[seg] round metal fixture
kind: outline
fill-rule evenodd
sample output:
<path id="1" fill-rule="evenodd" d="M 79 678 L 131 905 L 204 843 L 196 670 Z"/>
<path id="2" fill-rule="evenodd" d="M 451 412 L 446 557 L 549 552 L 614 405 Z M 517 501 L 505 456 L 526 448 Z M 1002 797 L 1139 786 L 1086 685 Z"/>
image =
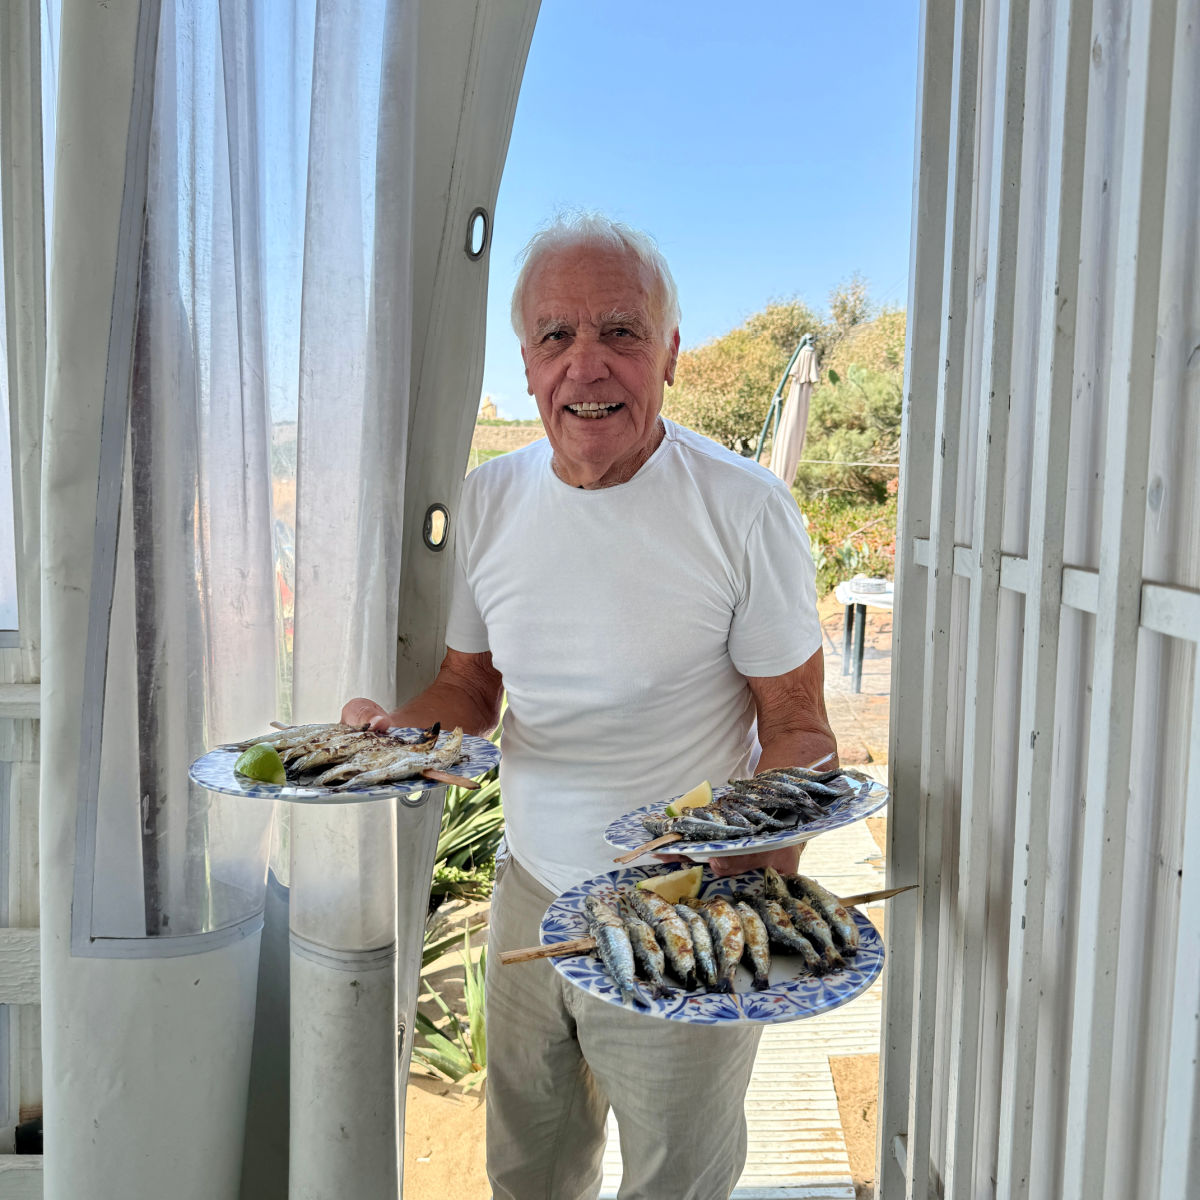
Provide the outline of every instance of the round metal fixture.
<path id="1" fill-rule="evenodd" d="M 442 503 L 433 503 L 426 511 L 423 526 L 423 539 L 425 544 L 430 550 L 439 551 L 445 547 L 449 528 L 449 514 L 447 509 Z"/>
<path id="2" fill-rule="evenodd" d="M 490 224 L 487 210 L 482 207 L 475 207 L 468 218 L 465 252 L 473 262 L 481 258 L 487 246 L 490 232 Z"/>

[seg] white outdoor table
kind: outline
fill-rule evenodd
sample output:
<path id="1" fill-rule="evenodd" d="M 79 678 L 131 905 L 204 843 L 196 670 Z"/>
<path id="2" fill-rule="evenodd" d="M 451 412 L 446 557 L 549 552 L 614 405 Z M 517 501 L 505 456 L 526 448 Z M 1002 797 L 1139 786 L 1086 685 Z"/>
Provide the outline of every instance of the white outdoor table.
<path id="1" fill-rule="evenodd" d="M 855 578 L 838 584 L 835 590 L 836 599 L 845 607 L 842 675 L 849 674 L 853 668 L 853 689 L 855 693 L 860 693 L 864 652 L 866 608 L 871 606 L 891 611 L 893 607 L 893 583 L 889 580 L 862 580 Z M 872 585 L 885 584 L 884 590 L 864 590 L 859 587 L 860 582 Z"/>

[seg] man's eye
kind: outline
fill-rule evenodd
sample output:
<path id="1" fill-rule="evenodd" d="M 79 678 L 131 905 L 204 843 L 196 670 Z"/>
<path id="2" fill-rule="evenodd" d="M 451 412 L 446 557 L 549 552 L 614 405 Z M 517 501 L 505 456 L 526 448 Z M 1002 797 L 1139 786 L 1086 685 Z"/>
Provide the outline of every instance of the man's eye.
<path id="1" fill-rule="evenodd" d="M 548 331 L 543 337 L 542 341 L 560 341 L 564 339 L 568 336 L 567 331 L 559 329 Z"/>
<path id="2" fill-rule="evenodd" d="M 616 327 L 610 331 L 613 336 L 626 337 L 635 337 L 634 331 L 626 327 Z"/>

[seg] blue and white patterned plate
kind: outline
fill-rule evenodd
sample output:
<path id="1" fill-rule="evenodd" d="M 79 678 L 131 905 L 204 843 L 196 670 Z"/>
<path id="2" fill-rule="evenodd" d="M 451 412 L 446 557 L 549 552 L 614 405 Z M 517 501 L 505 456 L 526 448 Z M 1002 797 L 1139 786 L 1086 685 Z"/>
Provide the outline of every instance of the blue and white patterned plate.
<path id="1" fill-rule="evenodd" d="M 189 770 L 190 777 L 206 789 L 231 795 L 312 804 L 347 804 L 418 793 L 444 785 L 419 777 L 376 787 L 352 788 L 342 791 L 327 787 L 305 786 L 294 784 L 276 785 L 251 780 L 235 772 L 234 764 L 242 751 L 232 747 L 217 747 L 194 761 Z M 498 764 L 500 757 L 499 747 L 482 737 L 464 735 L 462 747 L 466 757 L 447 769 L 451 773 L 473 778 L 480 776 Z M 392 728 L 388 734 L 408 740 L 414 740 L 420 729 Z M 439 741 L 449 736 L 443 732 Z"/>
<path id="2" fill-rule="evenodd" d="M 555 969 L 571 983 L 602 1000 L 646 1015 L 698 1024 L 778 1023 L 810 1017 L 843 1005 L 868 988 L 881 972 L 885 953 L 877 931 L 864 913 L 851 909 L 860 933 L 860 948 L 844 969 L 821 976 L 807 974 L 798 956 L 772 951 L 769 988 L 758 992 L 751 990 L 751 973 L 740 966 L 733 994 L 676 991 L 675 995 L 658 1001 L 647 997 L 648 1007 L 642 1008 L 624 1000 L 599 958 L 590 952 L 550 959 Z M 639 880 L 676 869 L 676 864 L 657 864 L 622 869 L 591 879 L 560 895 L 549 907 L 540 926 L 540 942 L 544 945 L 585 937 L 589 934 L 582 904 L 591 893 L 615 904 L 619 888 L 633 887 Z M 762 870 L 721 878 L 712 877 L 706 869 L 702 896 L 761 889 Z"/>
<path id="3" fill-rule="evenodd" d="M 698 861 L 729 855 L 737 855 L 781 848 L 804 842 L 817 835 L 852 823 L 876 812 L 888 801 L 889 793 L 885 785 L 869 780 L 856 780 L 858 788 L 845 799 L 835 802 L 828 813 L 818 819 L 796 827 L 737 839 L 702 842 L 680 842 L 661 851 L 682 853 Z M 662 817 L 670 799 L 645 806 L 623 815 L 606 828 L 604 836 L 608 843 L 622 850 L 632 851 L 652 839 L 642 821 L 645 816 Z M 729 794 L 732 789 L 726 785 L 713 788 L 714 799 Z"/>

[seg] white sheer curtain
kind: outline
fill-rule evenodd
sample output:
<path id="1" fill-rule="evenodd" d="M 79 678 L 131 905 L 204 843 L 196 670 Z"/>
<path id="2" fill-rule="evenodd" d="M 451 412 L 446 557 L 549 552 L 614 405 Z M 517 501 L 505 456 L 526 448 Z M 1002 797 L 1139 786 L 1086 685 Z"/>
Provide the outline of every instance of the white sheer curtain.
<path id="1" fill-rule="evenodd" d="M 61 25 L 42 505 L 43 606 L 42 883 L 47 1199 L 227 1198 L 238 1195 L 270 809 L 210 795 L 187 783 L 186 765 L 200 750 L 282 719 L 332 719 L 349 694 L 395 695 L 402 564 L 432 603 L 407 615 L 408 641 L 440 642 L 449 555 L 401 563 L 423 509 L 435 499 L 455 506 L 479 381 L 487 260 L 463 253 L 468 213 L 493 206 L 537 1 L 287 0 L 64 6 Z M 402 1107 L 396 1031 L 411 1016 L 437 811 L 412 832 L 394 805 L 357 805 L 297 818 L 292 831 L 291 1195 L 396 1196 Z M 429 448 L 409 471 L 409 429 Z M 422 339 L 422 371 L 411 369 L 413 327 Z M 429 411 L 423 424 L 410 412 L 410 385 Z"/>
<path id="2" fill-rule="evenodd" d="M 119 948 L 120 938 L 206 933 L 235 925 L 262 909 L 261 860 L 245 850 L 262 845 L 263 807 L 214 798 L 186 780 L 187 764 L 207 747 L 265 727 L 272 718 L 333 719 L 349 694 L 393 695 L 407 415 L 412 76 L 403 24 L 409 5 L 340 3 L 225 5 L 201 2 L 163 7 L 158 39 L 125 470 L 113 577 L 114 617 L 104 644 L 87 651 L 107 658 L 92 862 L 81 861 L 81 881 L 92 866 L 89 949 Z"/>

